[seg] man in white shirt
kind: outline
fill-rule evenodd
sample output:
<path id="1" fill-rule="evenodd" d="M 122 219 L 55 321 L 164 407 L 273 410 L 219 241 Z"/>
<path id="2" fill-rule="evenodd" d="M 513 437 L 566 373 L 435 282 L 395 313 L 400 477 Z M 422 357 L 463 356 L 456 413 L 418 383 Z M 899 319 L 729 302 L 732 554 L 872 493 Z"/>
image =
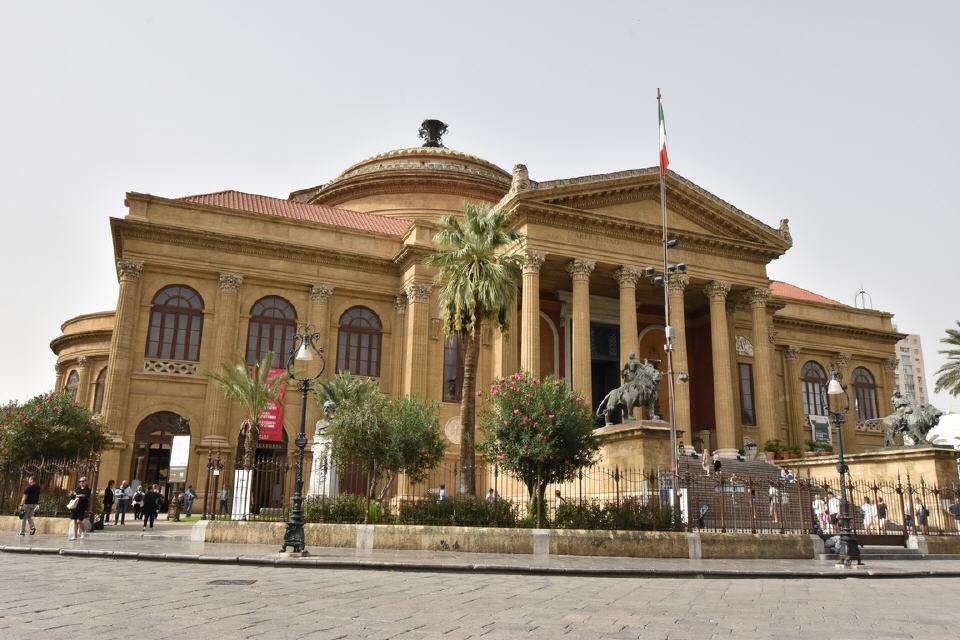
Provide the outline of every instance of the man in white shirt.
<path id="1" fill-rule="evenodd" d="M 829 532 L 833 532 L 839 523 L 840 500 L 831 492 L 828 492 L 827 506 L 829 517 Z"/>
<path id="2" fill-rule="evenodd" d="M 125 524 L 125 514 L 134 494 L 132 489 L 125 479 L 118 488 L 114 490 L 114 494 L 116 506 L 115 519 L 114 525 Z"/>

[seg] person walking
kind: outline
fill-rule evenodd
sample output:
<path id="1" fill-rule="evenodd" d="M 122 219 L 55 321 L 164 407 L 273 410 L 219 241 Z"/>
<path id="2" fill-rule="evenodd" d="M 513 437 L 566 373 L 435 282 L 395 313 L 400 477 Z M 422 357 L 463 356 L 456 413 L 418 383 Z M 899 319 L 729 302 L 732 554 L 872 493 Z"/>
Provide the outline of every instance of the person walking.
<path id="1" fill-rule="evenodd" d="M 714 473 L 720 473 L 722 466 L 721 460 L 719 454 L 719 450 L 715 450 L 713 454 L 713 459 L 712 457 L 713 465 L 713 469 Z"/>
<path id="2" fill-rule="evenodd" d="M 135 520 L 140 520 L 142 517 L 142 507 L 145 493 L 141 485 L 133 495 L 134 516 Z"/>
<path id="3" fill-rule="evenodd" d="M 149 487 L 144 496 L 142 511 L 143 526 L 143 530 L 146 530 L 148 526 L 152 529 L 155 521 L 160 509 L 160 505 L 162 497 L 158 490 L 157 484 Z"/>
<path id="4" fill-rule="evenodd" d="M 41 489 L 34 475 L 28 476 L 28 483 L 23 492 L 20 503 L 19 508 L 21 520 L 19 526 L 18 536 L 24 536 L 27 523 L 29 522 L 30 531 L 30 535 L 34 535 L 36 531 L 34 519 L 34 514 L 39 507 L 39 502 Z"/>
<path id="5" fill-rule="evenodd" d="M 820 529 L 825 532 L 828 519 L 824 517 L 826 512 L 826 503 L 818 493 L 812 503 L 812 508 L 815 522 Z"/>
<path id="6" fill-rule="evenodd" d="M 229 489 L 225 486 L 221 488 L 219 497 L 220 509 L 220 514 L 223 515 L 228 513 L 228 505 Z"/>
<path id="7" fill-rule="evenodd" d="M 770 483 L 768 492 L 769 504 L 769 514 L 774 524 L 779 524 L 779 514 L 780 492 L 779 488 L 774 483 Z"/>
<path id="8" fill-rule="evenodd" d="M 883 534 L 885 531 L 888 515 L 887 506 L 882 497 L 878 497 L 876 505 L 875 504 L 877 515 L 877 522 L 879 533 Z"/>
<path id="9" fill-rule="evenodd" d="M 839 524 L 840 500 L 831 492 L 827 492 L 827 505 L 829 521 L 829 533 L 833 533 Z"/>
<path id="10" fill-rule="evenodd" d="M 110 479 L 103 495 L 103 523 L 105 527 L 109 522 L 115 498 L 114 487 L 115 481 Z"/>
<path id="11" fill-rule="evenodd" d="M 185 509 L 185 516 L 189 518 L 192 514 L 192 509 L 194 502 L 197 497 L 197 494 L 191 484 L 184 493 L 183 497 Z"/>
<path id="12" fill-rule="evenodd" d="M 865 497 L 864 502 L 861 506 L 861 511 L 863 515 L 863 526 L 865 533 L 872 533 L 875 531 L 876 517 L 877 512 L 876 507 L 871 501 L 870 497 Z"/>
<path id="13" fill-rule="evenodd" d="M 133 491 L 126 480 L 123 480 L 120 486 L 114 492 L 115 497 L 116 509 L 114 524 L 125 525 L 125 515 L 133 495 Z"/>
<path id="14" fill-rule="evenodd" d="M 86 477 L 81 477 L 78 482 L 78 486 L 70 494 L 72 508 L 71 508 L 69 517 L 71 522 L 68 540 L 85 539 L 85 534 L 83 525 L 83 521 L 86 517 L 90 506 L 91 490 L 87 485 L 87 481 Z"/>
<path id="15" fill-rule="evenodd" d="M 956 497 L 953 503 L 949 505 L 948 510 L 949 514 L 953 517 L 957 530 L 960 531 L 960 497 Z"/>

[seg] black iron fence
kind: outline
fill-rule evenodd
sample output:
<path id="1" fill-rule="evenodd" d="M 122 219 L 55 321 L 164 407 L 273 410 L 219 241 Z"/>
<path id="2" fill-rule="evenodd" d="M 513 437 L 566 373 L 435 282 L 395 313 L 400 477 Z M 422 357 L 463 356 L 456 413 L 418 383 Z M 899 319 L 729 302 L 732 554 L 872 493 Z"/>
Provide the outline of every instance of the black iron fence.
<path id="1" fill-rule="evenodd" d="M 227 460 L 211 455 L 207 460 L 204 484 L 202 517 L 209 519 L 283 521 L 289 517 L 290 501 L 293 494 L 293 477 L 291 460 L 281 456 L 270 455 L 258 458 L 249 469 L 234 460 Z"/>
<path id="2" fill-rule="evenodd" d="M 86 459 L 57 461 L 44 461 L 12 467 L 0 468 L 0 513 L 8 515 L 16 512 L 30 476 L 34 476 L 41 489 L 39 516 L 52 517 L 67 517 L 70 511 L 65 507 L 69 501 L 69 493 L 76 488 L 80 477 L 88 477 L 88 486 L 97 487 L 99 458 Z M 93 497 L 97 502 L 94 509 L 90 509 L 91 519 L 98 511 L 99 499 L 95 492 Z"/>

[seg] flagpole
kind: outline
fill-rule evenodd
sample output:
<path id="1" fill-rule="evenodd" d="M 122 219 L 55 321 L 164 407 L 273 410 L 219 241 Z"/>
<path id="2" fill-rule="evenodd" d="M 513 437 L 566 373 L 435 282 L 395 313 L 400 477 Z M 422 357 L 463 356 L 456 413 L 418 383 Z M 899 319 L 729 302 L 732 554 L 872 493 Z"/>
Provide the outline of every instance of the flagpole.
<path id="1" fill-rule="evenodd" d="M 669 268 L 669 240 L 668 236 L 665 181 L 665 175 L 666 169 L 663 165 L 663 154 L 657 153 L 660 158 L 660 196 L 662 227 L 663 272 L 664 307 L 665 319 L 665 346 L 667 370 L 668 392 L 668 409 L 671 449 L 671 502 L 675 515 L 679 515 L 679 507 L 677 487 L 679 480 L 678 437 L 675 412 L 675 384 L 673 366 L 673 348 L 672 337 L 673 329 L 671 325 L 670 312 L 669 285 L 671 274 Z M 660 115 L 662 111 L 660 88 L 657 92 L 658 114 L 658 128 L 660 125 Z"/>

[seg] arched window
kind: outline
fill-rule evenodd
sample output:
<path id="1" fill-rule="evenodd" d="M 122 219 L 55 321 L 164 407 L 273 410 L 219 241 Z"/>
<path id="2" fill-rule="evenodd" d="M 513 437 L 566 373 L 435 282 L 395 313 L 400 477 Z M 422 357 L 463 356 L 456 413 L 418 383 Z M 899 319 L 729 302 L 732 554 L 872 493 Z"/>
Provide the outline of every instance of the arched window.
<path id="1" fill-rule="evenodd" d="M 337 363 L 337 372 L 348 371 L 355 375 L 378 377 L 380 372 L 380 354 L 382 338 L 382 326 L 377 314 L 365 307 L 358 306 L 348 309 L 341 317 L 339 323 L 339 333 Z"/>
<path id="2" fill-rule="evenodd" d="M 146 357 L 167 360 L 198 361 L 203 321 L 203 301 L 197 292 L 187 286 L 173 285 L 161 290 L 154 296 L 146 350 Z"/>
<path id="3" fill-rule="evenodd" d="M 69 374 L 66 381 L 64 389 L 71 398 L 75 398 L 79 384 L 79 374 L 76 370 L 72 370 Z"/>
<path id="4" fill-rule="evenodd" d="M 255 303 L 251 309 L 247 340 L 246 363 L 252 365 L 259 361 L 267 352 L 275 353 L 274 365 L 277 369 L 283 367 L 292 349 L 297 326 L 297 318 L 295 309 L 286 299 L 276 296 L 267 296 Z"/>
<path id="5" fill-rule="evenodd" d="M 443 402 L 462 402 L 462 393 L 465 347 L 465 343 L 459 334 L 446 335 L 444 347 L 443 380 Z"/>
<path id="6" fill-rule="evenodd" d="M 821 365 L 814 361 L 808 361 L 803 367 L 801 374 L 803 389 L 803 403 L 805 415 L 823 416 L 827 414 L 825 387 L 827 380 L 826 372 Z"/>
<path id="7" fill-rule="evenodd" d="M 95 414 L 99 414 L 101 412 L 104 394 L 107 370 L 105 366 L 99 373 L 95 382 L 95 392 L 92 412 Z"/>
<path id="8" fill-rule="evenodd" d="M 866 369 L 862 367 L 857 367 L 852 373 L 852 384 L 854 392 L 856 416 L 859 421 L 872 420 L 878 417 L 877 397 L 875 380 L 870 372 Z"/>

